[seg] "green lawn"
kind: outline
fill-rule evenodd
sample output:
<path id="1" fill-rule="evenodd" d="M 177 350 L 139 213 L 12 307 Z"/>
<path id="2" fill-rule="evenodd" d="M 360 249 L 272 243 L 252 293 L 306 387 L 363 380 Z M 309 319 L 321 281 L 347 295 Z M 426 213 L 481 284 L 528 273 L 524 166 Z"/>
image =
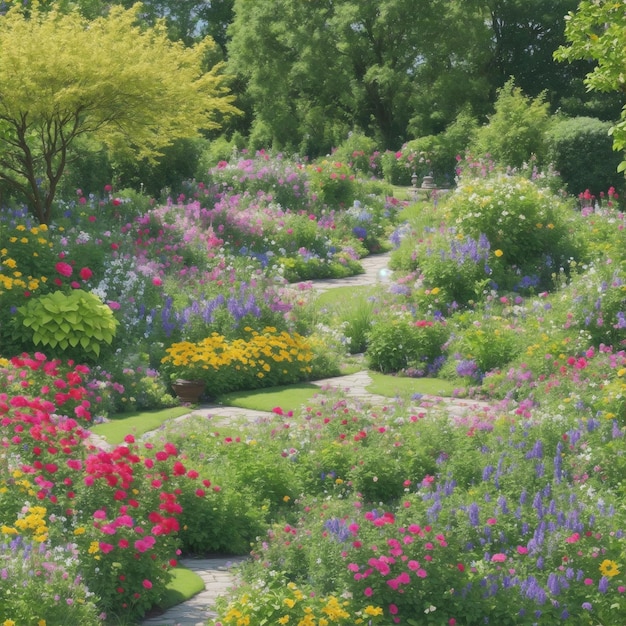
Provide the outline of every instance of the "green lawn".
<path id="1" fill-rule="evenodd" d="M 414 378 L 393 376 L 371 371 L 369 373 L 373 383 L 366 388 L 369 392 L 388 397 L 409 397 L 416 393 L 423 394 L 441 396 L 451 396 L 453 391 L 460 386 L 448 381 L 432 378 Z"/>
<path id="2" fill-rule="evenodd" d="M 189 407 L 172 407 L 170 408 L 153 411 L 133 412 L 118 414 L 111 416 L 108 422 L 96 425 L 90 429 L 93 433 L 103 437 L 112 445 L 116 445 L 122 443 L 126 434 L 132 434 L 139 437 L 147 432 L 158 429 L 165 421 L 190 413 Z"/>
<path id="3" fill-rule="evenodd" d="M 276 407 L 280 407 L 287 411 L 299 408 L 302 404 L 307 404 L 312 397 L 321 390 L 312 383 L 301 383 L 293 385 L 276 387 L 250 391 L 235 392 L 221 396 L 219 400 L 220 404 L 254 410 L 269 411 Z"/>

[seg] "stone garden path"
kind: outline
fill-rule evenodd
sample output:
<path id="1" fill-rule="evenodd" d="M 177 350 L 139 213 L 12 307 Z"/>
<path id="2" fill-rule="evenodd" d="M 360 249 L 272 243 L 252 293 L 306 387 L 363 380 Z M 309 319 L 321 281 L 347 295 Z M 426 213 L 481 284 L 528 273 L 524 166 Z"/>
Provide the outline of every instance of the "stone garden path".
<path id="1" fill-rule="evenodd" d="M 208 619 L 217 617 L 213 609 L 216 598 L 227 593 L 236 581 L 233 573 L 229 571 L 231 567 L 243 561 L 245 557 L 232 557 L 230 558 L 190 558 L 181 560 L 181 564 L 197 573 L 205 582 L 205 590 L 187 601 L 168 610 L 164 614 L 146 619 L 142 622 L 141 626 L 205 626 Z M 360 286 L 382 284 L 387 280 L 389 254 L 382 254 L 365 258 L 362 263 L 366 273 L 348 278 L 313 281 L 314 288 L 320 292 L 339 286 Z M 339 388 L 349 396 L 363 399 L 379 406 L 390 402 L 389 398 L 368 393 L 367 388 L 372 382 L 368 372 L 364 370 L 351 375 L 314 381 L 320 388 Z M 183 420 L 192 415 L 202 415 L 218 424 L 223 424 L 233 420 L 248 420 L 252 422 L 267 416 L 266 412 L 216 405 L 204 405 L 183 416 L 175 419 Z M 448 412 L 461 416 L 469 412 L 480 412 L 489 410 L 489 404 L 474 401 L 423 396 L 416 405 L 420 411 L 427 411 L 429 407 L 446 404 Z"/>

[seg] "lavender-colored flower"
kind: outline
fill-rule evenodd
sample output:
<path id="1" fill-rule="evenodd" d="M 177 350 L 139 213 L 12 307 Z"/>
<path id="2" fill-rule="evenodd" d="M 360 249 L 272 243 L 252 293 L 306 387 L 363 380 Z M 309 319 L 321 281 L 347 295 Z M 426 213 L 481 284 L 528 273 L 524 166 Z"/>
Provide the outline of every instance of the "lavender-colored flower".
<path id="1" fill-rule="evenodd" d="M 545 591 L 534 576 L 530 576 L 527 580 L 521 582 L 520 587 L 521 591 L 525 597 L 534 601 L 541 605 L 545 603 L 547 598 Z"/>
<path id="2" fill-rule="evenodd" d="M 547 582 L 547 586 L 551 594 L 555 596 L 560 594 L 561 590 L 559 576 L 552 571 L 548 576 Z"/>
<path id="3" fill-rule="evenodd" d="M 482 480 L 484 481 L 488 481 L 493 473 L 495 468 L 491 465 L 487 465 L 483 470 L 482 476 Z"/>
<path id="4" fill-rule="evenodd" d="M 584 602 L 581 606 L 584 610 L 591 611 L 592 609 L 592 604 L 588 602 Z"/>
<path id="5" fill-rule="evenodd" d="M 608 577 L 604 576 L 602 576 L 599 581 L 598 585 L 598 589 L 600 593 L 605 594 L 607 593 L 609 586 L 609 581 Z"/>
<path id="6" fill-rule="evenodd" d="M 338 518 L 331 518 L 323 525 L 329 532 L 338 542 L 342 543 L 346 541 L 350 536 L 350 532 L 346 525 L 345 520 Z"/>
<path id="7" fill-rule="evenodd" d="M 507 501 L 505 496 L 501 495 L 498 499 L 498 506 L 500 510 L 503 514 L 508 514 L 509 512 Z"/>
<path id="8" fill-rule="evenodd" d="M 479 516 L 479 506 L 475 503 L 471 503 L 468 509 L 468 514 L 469 520 L 471 525 L 475 527 L 479 525 L 480 521 Z"/>
<path id="9" fill-rule="evenodd" d="M 465 359 L 458 362 L 456 368 L 456 372 L 458 376 L 463 377 L 475 377 L 478 372 L 478 366 L 474 359 Z"/>
<path id="10" fill-rule="evenodd" d="M 541 440 L 537 440 L 530 451 L 526 453 L 525 458 L 528 459 L 536 458 L 539 459 L 543 458 L 543 444 Z"/>

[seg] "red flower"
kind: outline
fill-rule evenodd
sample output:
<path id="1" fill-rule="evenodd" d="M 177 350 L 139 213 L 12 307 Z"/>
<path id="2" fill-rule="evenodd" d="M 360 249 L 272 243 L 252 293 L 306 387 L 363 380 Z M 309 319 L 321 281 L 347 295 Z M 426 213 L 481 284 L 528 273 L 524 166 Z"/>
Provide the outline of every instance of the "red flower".
<path id="1" fill-rule="evenodd" d="M 67 263 L 63 262 L 58 262 L 55 266 L 55 270 L 60 274 L 63 276 L 67 277 L 71 276 L 73 271 L 71 266 Z"/>
<path id="2" fill-rule="evenodd" d="M 93 275 L 93 274 L 92 270 L 87 267 L 83 267 L 80 271 L 79 274 L 80 278 L 85 281 L 89 280 Z"/>

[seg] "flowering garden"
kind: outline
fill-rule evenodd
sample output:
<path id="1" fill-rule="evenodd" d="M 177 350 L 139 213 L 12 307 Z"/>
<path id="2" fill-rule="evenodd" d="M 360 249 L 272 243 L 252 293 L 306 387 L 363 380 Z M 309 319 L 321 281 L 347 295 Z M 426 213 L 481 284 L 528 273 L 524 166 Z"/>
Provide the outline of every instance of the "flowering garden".
<path id="1" fill-rule="evenodd" d="M 503 170 L 486 161 L 459 159 L 456 188 L 424 198 L 410 192 L 401 201 L 379 176 L 376 154 L 362 166 L 330 159 L 308 163 L 262 152 L 218 162 L 203 181 L 189 181 L 186 194 L 161 204 L 130 191 L 105 188 L 101 196 L 82 193 L 59 202 L 51 224 L 37 224 L 23 208 L 0 211 L 0 579 L 0 623 L 4 626 L 75 624 L 132 624 L 161 602 L 180 554 L 251 554 L 236 594 L 220 605 L 220 626 L 364 624 L 405 625 L 552 624 L 609 625 L 626 622 L 626 570 L 624 493 L 626 397 L 624 216 L 616 190 L 572 198 L 561 192 L 558 176 L 531 170 Z M 224 394 L 305 382 L 342 373 L 351 354 L 362 352 L 368 368 L 389 375 L 390 398 L 384 405 L 367 404 L 339 390 L 324 390 L 300 405 L 278 405 L 260 422 L 222 426 L 201 418 L 171 421 L 146 438 L 128 432 L 122 444 L 108 445 L 89 431 L 96 425 L 135 412 L 177 406 L 171 383 L 179 378 L 204 382 L 204 400 L 219 400 Z M 310 279 L 347 277 L 361 272 L 360 258 L 389 249 L 391 277 L 366 299 L 318 307 Z M 419 393 L 424 379 L 446 380 L 466 410 L 451 412 L 449 401 Z M 414 382 L 414 393 L 394 394 L 394 380 Z"/>

